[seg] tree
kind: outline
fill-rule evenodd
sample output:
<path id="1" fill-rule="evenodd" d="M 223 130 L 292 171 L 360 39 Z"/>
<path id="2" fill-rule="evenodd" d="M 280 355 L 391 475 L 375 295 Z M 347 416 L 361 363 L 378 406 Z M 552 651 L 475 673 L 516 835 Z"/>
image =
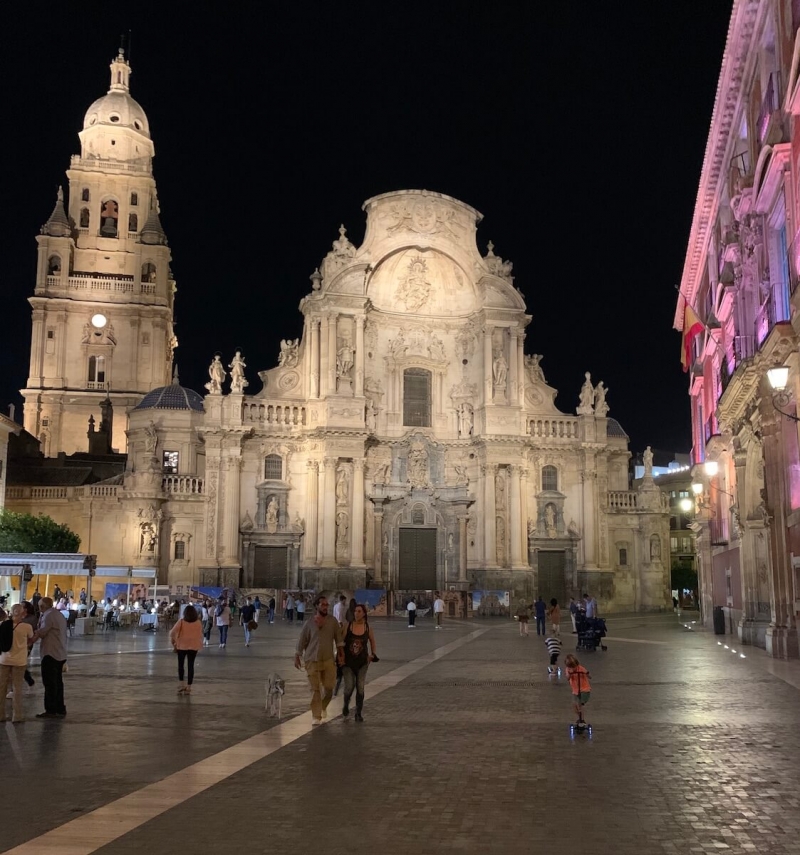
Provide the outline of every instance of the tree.
<path id="1" fill-rule="evenodd" d="M 691 566 L 676 560 L 672 565 L 671 572 L 671 587 L 680 591 L 687 590 L 695 592 L 697 588 L 698 580 L 697 572 Z"/>
<path id="2" fill-rule="evenodd" d="M 48 516 L 19 513 L 3 510 L 0 514 L 0 552 L 25 553 L 39 552 L 66 553 L 77 553 L 80 546 L 80 537 L 64 524 L 59 524 Z"/>

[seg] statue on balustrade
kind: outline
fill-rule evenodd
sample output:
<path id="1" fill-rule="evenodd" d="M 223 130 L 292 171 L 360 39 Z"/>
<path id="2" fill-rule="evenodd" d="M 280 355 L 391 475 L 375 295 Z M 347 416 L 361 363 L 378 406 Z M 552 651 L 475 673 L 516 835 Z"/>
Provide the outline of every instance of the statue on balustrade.
<path id="1" fill-rule="evenodd" d="M 216 353 L 208 370 L 210 381 L 204 386 L 211 395 L 222 395 L 222 384 L 225 380 L 226 376 L 226 372 L 220 358 L 220 354 Z"/>
<path id="2" fill-rule="evenodd" d="M 299 359 L 299 339 L 292 340 L 282 340 L 280 344 L 280 352 L 278 362 L 279 366 L 287 368 L 292 368 L 297 366 Z"/>
<path id="3" fill-rule="evenodd" d="M 653 454 L 650 446 L 648 446 L 643 453 L 644 477 L 652 477 L 653 461 Z"/>
<path id="4" fill-rule="evenodd" d="M 591 374 L 587 371 L 585 374 L 585 380 L 581 389 L 579 403 L 577 410 L 578 415 L 593 415 L 594 389 L 591 380 Z"/>
<path id="5" fill-rule="evenodd" d="M 595 416 L 601 418 L 605 418 L 609 412 L 609 407 L 606 401 L 606 397 L 608 390 L 604 385 L 602 380 L 600 381 L 594 391 L 594 396 Z"/>
<path id="6" fill-rule="evenodd" d="M 237 350 L 233 359 L 229 366 L 231 370 L 231 393 L 237 394 L 241 394 L 249 384 L 245 377 L 244 371 L 246 364 L 239 350 Z"/>

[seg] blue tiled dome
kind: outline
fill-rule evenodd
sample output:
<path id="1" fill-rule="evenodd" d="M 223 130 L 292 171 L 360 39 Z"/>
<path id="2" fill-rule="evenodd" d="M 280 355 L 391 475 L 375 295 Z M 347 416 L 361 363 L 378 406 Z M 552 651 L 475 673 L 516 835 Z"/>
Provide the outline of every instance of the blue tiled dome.
<path id="1" fill-rule="evenodd" d="M 607 425 L 607 435 L 611 437 L 620 437 L 627 438 L 627 435 L 618 421 L 613 418 L 608 418 Z"/>
<path id="2" fill-rule="evenodd" d="M 138 410 L 149 409 L 184 410 L 193 410 L 197 412 L 204 412 L 203 399 L 199 394 L 192 390 L 174 383 L 167 386 L 156 388 L 147 393 L 143 399 L 134 409 Z"/>

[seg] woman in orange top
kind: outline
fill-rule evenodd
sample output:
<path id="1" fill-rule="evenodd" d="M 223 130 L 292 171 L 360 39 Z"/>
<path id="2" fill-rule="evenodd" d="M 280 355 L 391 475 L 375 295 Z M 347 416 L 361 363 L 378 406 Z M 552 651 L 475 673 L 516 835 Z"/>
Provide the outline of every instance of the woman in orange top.
<path id="1" fill-rule="evenodd" d="M 583 717 L 582 712 L 583 708 L 590 698 L 591 689 L 590 680 L 590 673 L 582 666 L 574 655 L 570 654 L 565 658 L 566 674 L 570 684 L 573 697 L 573 703 L 574 709 L 579 718 L 579 722 Z"/>
<path id="2" fill-rule="evenodd" d="M 178 694 L 190 694 L 194 676 L 194 663 L 197 652 L 203 647 L 203 631 L 202 624 L 198 619 L 198 613 L 194 606 L 188 605 L 184 610 L 183 616 L 175 625 L 170 633 L 170 639 L 178 657 L 178 669 L 179 683 Z M 188 659 L 188 686 L 184 681 L 184 663 Z"/>

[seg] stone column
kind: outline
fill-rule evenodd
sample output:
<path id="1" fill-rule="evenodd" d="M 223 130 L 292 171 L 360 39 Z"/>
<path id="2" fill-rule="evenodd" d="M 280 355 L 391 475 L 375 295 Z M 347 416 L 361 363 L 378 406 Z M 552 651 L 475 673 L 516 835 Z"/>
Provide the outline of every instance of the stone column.
<path id="1" fill-rule="evenodd" d="M 306 528 L 304 542 L 305 558 L 307 563 L 314 565 L 318 562 L 317 549 L 318 503 L 319 463 L 315 460 L 308 460 L 307 465 L 306 506 Z"/>
<path id="2" fill-rule="evenodd" d="M 320 397 L 320 319 L 315 317 L 311 319 L 310 323 L 311 327 L 311 352 L 310 356 L 311 368 L 311 397 L 316 399 Z"/>
<path id="3" fill-rule="evenodd" d="M 223 564 L 233 566 L 239 566 L 239 520 L 240 498 L 240 473 L 241 459 L 238 455 L 234 457 L 225 457 L 224 462 L 225 478 L 223 512 Z"/>
<path id="4" fill-rule="evenodd" d="M 374 537 L 373 542 L 373 554 L 375 577 L 376 582 L 383 582 L 382 548 L 383 528 L 383 509 L 382 505 L 373 504 L 374 523 L 373 528 Z"/>
<path id="5" fill-rule="evenodd" d="M 509 333 L 510 333 L 509 356 L 508 360 L 509 366 L 509 389 L 507 397 L 508 404 L 513 406 L 517 404 L 518 400 L 518 385 L 517 332 L 516 328 L 510 328 Z"/>
<path id="6" fill-rule="evenodd" d="M 594 457 L 587 456 L 584 469 L 581 473 L 582 487 L 583 544 L 584 550 L 584 568 L 596 568 L 595 539 L 595 498 L 596 472 L 593 468 L 595 464 Z"/>
<path id="7" fill-rule="evenodd" d="M 794 613 L 793 585 L 786 510 L 789 505 L 789 490 L 785 480 L 788 462 L 785 458 L 786 445 L 790 440 L 796 443 L 796 437 L 784 437 L 784 432 L 796 430 L 794 423 L 785 424 L 783 417 L 773 410 L 770 402 L 770 410 L 762 406 L 762 430 L 765 468 L 764 475 L 766 495 L 765 508 L 769 523 L 768 537 L 772 558 L 768 580 L 771 606 L 771 621 L 766 634 L 766 650 L 775 658 L 798 658 L 798 641 Z"/>
<path id="8" fill-rule="evenodd" d="M 356 331 L 355 354 L 355 396 L 363 396 L 364 392 L 364 378 L 365 364 L 364 341 L 364 331 L 365 317 L 358 315 L 355 319 Z M 362 477 L 363 475 L 363 466 L 362 468 Z"/>
<path id="9" fill-rule="evenodd" d="M 325 479 L 324 467 L 318 464 L 317 509 L 317 563 L 320 563 L 322 559 L 322 547 L 324 540 L 325 517 L 324 498 L 324 477 Z"/>
<path id="10" fill-rule="evenodd" d="M 511 470 L 510 497 L 510 519 L 511 563 L 512 569 L 519 569 L 523 565 L 521 550 L 522 543 L 521 534 L 521 494 L 520 469 L 519 465 L 512 465 Z"/>
<path id="11" fill-rule="evenodd" d="M 517 343 L 518 381 L 518 402 L 520 406 L 525 406 L 525 377 L 524 348 L 525 334 L 521 330 L 518 332 Z"/>
<path id="12" fill-rule="evenodd" d="M 58 387 L 64 387 L 65 383 L 66 350 L 67 346 L 67 312 L 58 312 L 55 316 L 56 322 L 56 362 L 55 377 L 52 385 Z M 112 378 L 112 374 L 111 353 L 105 353 L 105 358 L 106 382 L 110 389 Z"/>
<path id="13" fill-rule="evenodd" d="M 325 457 L 324 462 L 323 518 L 323 539 L 321 563 L 326 566 L 335 566 L 336 509 L 336 467 L 337 459 L 333 457 Z"/>
<path id="14" fill-rule="evenodd" d="M 522 560 L 526 568 L 530 566 L 528 542 L 529 499 L 529 470 L 521 466 L 521 538 Z"/>
<path id="15" fill-rule="evenodd" d="M 484 542 L 484 555 L 485 565 L 493 567 L 497 565 L 496 540 L 495 497 L 495 481 L 496 465 L 488 464 L 482 467 L 484 482 Z"/>
<path id="16" fill-rule="evenodd" d="M 351 550 L 351 566 L 358 567 L 364 567 L 363 549 L 364 545 L 364 459 L 354 459 L 353 469 L 352 492 Z"/>
<path id="17" fill-rule="evenodd" d="M 336 367 L 337 363 L 337 315 L 333 312 L 328 319 L 328 394 L 335 394 L 337 387 Z"/>
<path id="18" fill-rule="evenodd" d="M 33 311 L 31 347 L 28 386 L 41 386 L 43 375 L 44 324 L 44 310 L 36 307 Z M 81 369 L 84 373 L 82 380 L 85 379 L 86 365 L 84 364 Z M 60 331 L 63 337 L 64 332 Z M 31 432 L 36 434 L 35 430 Z"/>
<path id="19" fill-rule="evenodd" d="M 483 329 L 484 341 L 484 398 L 487 405 L 492 403 L 493 396 L 492 349 L 492 327 L 487 324 Z"/>
<path id="20" fill-rule="evenodd" d="M 459 554 L 458 577 L 459 582 L 467 582 L 467 536 L 468 538 L 467 530 L 468 518 L 464 515 L 458 517 L 459 529 Z"/>

